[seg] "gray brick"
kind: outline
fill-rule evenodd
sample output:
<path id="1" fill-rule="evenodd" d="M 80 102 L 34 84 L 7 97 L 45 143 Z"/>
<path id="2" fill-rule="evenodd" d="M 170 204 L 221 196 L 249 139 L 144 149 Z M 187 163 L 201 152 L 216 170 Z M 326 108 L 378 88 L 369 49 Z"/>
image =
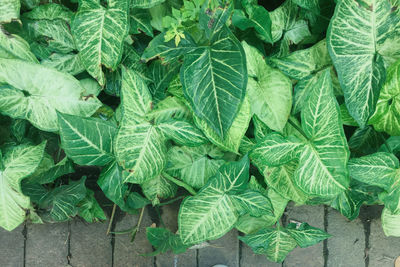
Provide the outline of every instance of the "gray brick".
<path id="1" fill-rule="evenodd" d="M 0 244 L 2 244 L 0 247 L 0 266 L 5 267 L 20 267 L 24 266 L 24 237 L 22 233 L 23 229 L 23 226 L 19 226 L 11 232 L 7 231 L 0 227 Z"/>
<path id="2" fill-rule="evenodd" d="M 45 224 L 28 224 L 27 227 L 26 256 L 26 266 L 30 267 L 43 266 L 41 267 L 64 266 L 68 265 L 68 223 L 47 223 Z"/>
<path id="3" fill-rule="evenodd" d="M 91 223 L 89 224 L 77 219 L 71 222 L 71 237 L 70 241 L 71 265 L 75 267 L 107 267 L 112 266 L 112 258 L 111 235 L 106 235 L 108 225 L 108 221 L 97 223 Z"/>
<path id="4" fill-rule="evenodd" d="M 211 246 L 206 247 L 198 250 L 199 267 L 210 267 L 217 264 L 221 264 L 225 265 L 229 267 L 235 267 L 239 266 L 239 242 L 237 238 L 238 234 L 237 230 L 232 230 L 224 236 L 218 240 L 210 241 Z"/>
<path id="5" fill-rule="evenodd" d="M 264 255 L 260 255 L 254 254 L 254 253 L 251 248 L 244 243 L 242 241 L 241 250 L 240 266 L 245 267 L 281 267 L 282 265 L 281 263 L 277 263 L 269 261 Z"/>
<path id="6" fill-rule="evenodd" d="M 328 239 L 328 249 L 329 253 L 328 260 L 328 267 L 346 267 L 350 266 L 355 267 L 365 267 L 365 262 L 364 258 L 365 252 L 365 237 L 363 225 L 360 219 L 356 219 L 353 221 L 349 221 L 337 211 L 330 208 L 328 214 L 328 233 L 334 236 Z"/>

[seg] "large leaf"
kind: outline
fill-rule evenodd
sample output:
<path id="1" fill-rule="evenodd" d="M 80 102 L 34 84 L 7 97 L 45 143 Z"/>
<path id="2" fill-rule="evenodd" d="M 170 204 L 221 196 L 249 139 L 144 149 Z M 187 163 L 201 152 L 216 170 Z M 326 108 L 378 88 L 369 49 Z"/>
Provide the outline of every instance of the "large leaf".
<path id="1" fill-rule="evenodd" d="M 140 124 L 122 124 L 115 141 L 115 153 L 119 164 L 125 168 L 129 173 L 123 182 L 141 183 L 154 177 L 160 174 L 166 162 L 165 156 L 166 152 L 165 142 L 163 137 L 159 130 L 149 123 L 144 123 Z"/>
<path id="2" fill-rule="evenodd" d="M 292 103 L 292 84 L 289 78 L 284 75 L 278 70 L 274 69 L 266 64 L 262 54 L 255 48 L 250 46 L 246 43 L 242 42 L 246 55 L 248 75 L 248 83 L 247 88 L 249 99 L 252 104 L 251 107 L 252 113 L 256 114 L 269 128 L 278 131 L 282 131 L 290 114 Z"/>
<path id="3" fill-rule="evenodd" d="M 395 135 L 396 136 L 400 135 L 400 60 L 388 68 L 386 81 L 380 92 L 379 98 L 377 103 L 375 112 L 369 121 L 369 124 L 373 124 L 374 128 L 378 131 L 384 131 L 391 135 Z"/>
<path id="4" fill-rule="evenodd" d="M 123 183 L 122 169 L 116 162 L 112 162 L 102 170 L 102 171 L 97 182 L 101 189 L 108 199 L 109 199 L 119 206 L 120 208 L 124 210 L 125 204 L 125 198 L 127 194 L 128 188 L 128 184 Z"/>
<path id="5" fill-rule="evenodd" d="M 86 91 L 79 82 L 72 76 L 40 65 L 12 59 L 0 59 L 0 83 L 8 84 L 6 87 L 0 90 L 0 111 L 3 113 L 15 118 L 20 118 L 29 120 L 34 126 L 42 130 L 49 131 L 58 131 L 57 115 L 57 111 L 71 115 L 88 116 L 92 115 L 101 105 L 97 99 L 92 97 L 84 97 Z"/>
<path id="6" fill-rule="evenodd" d="M 184 103 L 180 101 L 177 97 L 172 97 L 170 96 L 157 103 L 153 110 L 152 110 L 147 114 L 148 120 L 154 120 L 156 124 L 165 121 L 172 119 L 179 119 L 188 120 L 192 117 L 190 111 Z"/>
<path id="7" fill-rule="evenodd" d="M 256 254 L 265 254 L 269 260 L 276 262 L 282 262 L 290 251 L 292 251 L 297 245 L 295 239 L 283 228 L 279 227 L 277 228 L 265 228 L 253 234 L 249 234 L 243 237 L 239 237 L 240 241 L 241 240 L 251 247 Z"/>
<path id="8" fill-rule="evenodd" d="M 0 226 L 9 231 L 14 229 L 25 220 L 26 210 L 30 209 L 31 204 L 29 198 L 22 193 L 21 188 L 21 180 L 33 173 L 40 163 L 43 157 L 46 143 L 43 143 L 37 146 L 30 146 L 24 145 L 16 146 L 6 151 L 3 158 L 0 157 L 0 195 L 2 196 L 0 199 Z"/>
<path id="9" fill-rule="evenodd" d="M 157 228 L 147 227 L 146 232 L 147 238 L 152 245 L 156 250 L 146 256 L 153 256 L 172 250 L 174 254 L 184 253 L 188 247 L 183 244 L 179 236 L 172 233 L 168 230 L 164 228 Z"/>
<path id="10" fill-rule="evenodd" d="M 41 199 L 40 204 L 40 208 L 44 209 L 48 209 L 49 214 L 52 220 L 57 221 L 65 221 L 76 215 L 78 211 L 77 205 L 80 201 L 84 199 L 87 191 L 85 185 L 86 177 L 82 177 L 79 181 L 74 182 L 70 182 L 70 184 L 60 186 L 50 191 Z"/>
<path id="11" fill-rule="evenodd" d="M 204 144 L 208 141 L 207 140 L 201 131 L 192 124 L 186 121 L 170 119 L 159 124 L 158 127 L 161 131 L 166 137 L 171 139 L 175 142 L 180 145 L 192 146 L 196 146 Z"/>
<path id="12" fill-rule="evenodd" d="M 210 177 L 214 176 L 218 169 L 225 161 L 221 159 L 224 154 L 214 146 L 210 145 L 204 145 L 196 147 L 183 147 L 173 146 L 168 152 L 167 156 L 168 160 L 167 162 L 166 171 L 172 175 L 176 176 L 196 189 L 203 187 Z"/>
<path id="13" fill-rule="evenodd" d="M 243 192 L 231 196 L 232 199 L 236 208 L 240 214 L 244 214 L 248 213 L 252 216 L 259 217 L 263 215 L 268 215 L 273 216 L 273 208 L 271 203 L 269 199 L 261 193 L 255 190 L 248 189 Z"/>
<path id="14" fill-rule="evenodd" d="M 117 132 L 117 129 L 114 124 L 100 119 L 79 117 L 59 113 L 58 119 L 60 128 L 61 145 L 68 157 L 72 159 L 76 163 L 82 165 L 94 165 L 103 166 L 110 162 L 114 157 L 112 153 L 113 149 L 112 145 L 113 139 Z"/>
<path id="15" fill-rule="evenodd" d="M 82 65 L 79 57 L 78 54 L 67 54 L 53 53 L 47 58 L 41 61 L 41 64 L 45 66 L 54 68 L 61 72 L 65 72 L 70 74 L 72 75 L 76 75 L 84 71 L 85 69 Z"/>
<path id="16" fill-rule="evenodd" d="M 159 4 L 163 3 L 166 0 L 132 0 L 131 2 L 131 6 L 137 8 L 141 8 L 143 9 L 150 8 Z"/>
<path id="17" fill-rule="evenodd" d="M 302 121 L 302 128 L 305 134 L 312 142 L 304 145 L 299 161 L 299 167 L 296 171 L 296 183 L 306 193 L 323 196 L 333 196 L 345 190 L 349 184 L 349 179 L 347 169 L 347 163 L 349 156 L 349 152 L 341 121 L 339 107 L 333 94 L 329 70 L 326 70 L 319 79 L 309 96 L 308 100 L 301 113 Z"/>
<path id="18" fill-rule="evenodd" d="M 62 5 L 54 3 L 47 3 L 49 4 L 45 4 L 35 7 L 32 11 L 24 13 L 22 17 L 27 18 L 34 20 L 55 20 L 60 19 L 65 21 L 69 23 L 70 22 L 73 15 L 73 12 L 69 10 L 69 9 Z"/>
<path id="19" fill-rule="evenodd" d="M 97 201 L 92 190 L 88 189 L 87 188 L 87 193 L 85 198 L 78 204 L 79 208 L 78 209 L 78 215 L 88 222 L 89 223 L 97 222 L 101 220 L 106 220 L 107 218 L 103 210 Z"/>
<path id="20" fill-rule="evenodd" d="M 129 0 L 118 0 L 120 1 L 111 0 L 107 1 L 107 8 L 104 8 L 99 1 L 91 0 L 81 0 L 79 8 L 73 19 L 71 26 L 71 30 L 81 57 L 82 63 L 90 74 L 98 81 L 101 86 L 105 84 L 104 75 L 102 71 L 102 65 L 115 71 L 121 59 L 123 48 L 123 42 L 129 30 L 128 15 Z"/>
<path id="21" fill-rule="evenodd" d="M 130 31 L 128 31 L 132 34 L 140 34 L 138 33 L 143 32 L 147 35 L 153 37 L 153 31 L 152 27 L 150 23 L 150 14 L 147 10 L 143 9 L 131 8 L 130 11 L 129 15 L 130 21 Z"/>
<path id="22" fill-rule="evenodd" d="M 246 156 L 241 161 L 229 163 L 221 166 L 214 177 L 209 179 L 208 183 L 202 188 L 196 196 L 186 198 L 181 205 L 178 217 L 179 229 L 179 234 L 184 244 L 193 244 L 208 240 L 216 239 L 222 236 L 230 230 L 234 225 L 238 217 L 237 212 L 231 198 L 230 194 L 234 194 L 244 190 L 248 181 L 249 169 L 249 162 Z"/>
<path id="23" fill-rule="evenodd" d="M 220 31 L 213 35 L 211 41 L 211 45 L 199 48 L 192 52 L 185 55 L 183 67 L 181 69 L 181 79 L 185 95 L 197 116 L 203 120 L 216 132 L 219 137 L 224 138 L 231 126 L 236 116 L 243 101 L 245 95 L 247 83 L 247 71 L 244 51 L 237 39 L 225 26 Z"/>
<path id="24" fill-rule="evenodd" d="M 214 144 L 224 150 L 226 150 L 234 153 L 238 153 L 239 148 L 241 141 L 245 134 L 250 122 L 251 118 L 251 106 L 247 96 L 245 98 L 240 108 L 239 112 L 233 122 L 230 128 L 223 138 L 220 137 L 207 123 L 196 116 L 194 118 L 195 123 L 203 132 L 208 139 Z"/>
<path id="25" fill-rule="evenodd" d="M 21 7 L 20 0 L 2 0 L 0 4 L 0 23 L 8 23 L 12 21 L 13 20 L 19 20 L 20 8 Z"/>
<path id="26" fill-rule="evenodd" d="M 400 212 L 400 190 L 398 185 L 400 181 L 400 175 L 399 161 L 393 154 L 382 152 L 377 153 L 359 158 L 351 159 L 349 163 L 349 169 L 351 177 L 366 184 L 383 188 L 386 192 L 381 194 L 380 197 L 389 211 L 396 214 Z"/>
<path id="27" fill-rule="evenodd" d="M 351 114 L 360 126 L 364 126 L 374 111 L 379 95 L 379 91 L 385 79 L 384 56 L 391 56 L 386 47 L 393 46 L 399 47 L 398 42 L 399 24 L 400 20 L 396 13 L 392 11 L 392 7 L 389 1 L 362 1 L 342 0 L 337 4 L 336 9 L 328 30 L 327 38 L 328 48 L 334 64 L 338 73 L 340 83 L 344 93 L 346 104 Z"/>
<path id="28" fill-rule="evenodd" d="M 17 35 L 8 33 L 0 26 L 0 58 L 19 59 L 32 62 L 37 63 L 38 61 L 34 55 L 30 50 L 30 46 L 24 39 Z"/>

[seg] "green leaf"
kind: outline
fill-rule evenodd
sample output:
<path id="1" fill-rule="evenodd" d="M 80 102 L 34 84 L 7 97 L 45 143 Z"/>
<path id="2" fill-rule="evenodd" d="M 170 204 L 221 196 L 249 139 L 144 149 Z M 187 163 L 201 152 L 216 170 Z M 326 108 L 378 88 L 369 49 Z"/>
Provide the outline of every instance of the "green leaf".
<path id="1" fill-rule="evenodd" d="M 96 79 L 101 86 L 105 84 L 104 75 L 102 71 L 102 65 L 113 70 L 116 69 L 121 59 L 123 50 L 123 42 L 128 33 L 129 28 L 128 17 L 129 0 L 113 1 L 111 0 L 107 1 L 108 8 L 104 8 L 99 1 L 81 0 L 78 11 L 74 16 L 71 26 L 71 30 L 75 40 L 76 45 L 80 53 L 81 61 L 90 75 Z"/>
<path id="2" fill-rule="evenodd" d="M 2 0 L 0 4 L 0 23 L 8 23 L 15 20 L 19 20 L 20 9 L 21 5 L 19 0 Z"/>
<path id="3" fill-rule="evenodd" d="M 146 255 L 149 256 L 154 256 L 163 253 L 167 252 L 170 250 L 172 250 L 174 254 L 184 253 L 189 246 L 184 245 L 181 240 L 179 236 L 172 233 L 168 230 L 164 228 L 158 228 L 146 227 L 146 234 L 147 238 L 151 244 L 156 250 L 153 252 Z"/>
<path id="4" fill-rule="evenodd" d="M 78 81 L 73 76 L 36 64 L 10 59 L 0 59 L 0 83 L 8 84 L 6 87 L 0 90 L 0 111 L 14 118 L 20 118 L 29 120 L 34 126 L 42 130 L 49 131 L 58 131 L 57 115 L 57 111 L 71 115 L 86 116 L 90 116 L 100 107 L 101 103 L 94 97 L 84 97 L 84 89 Z M 23 73 L 21 76 L 21 69 Z"/>
<path id="5" fill-rule="evenodd" d="M 72 159 L 76 163 L 82 165 L 92 165 L 103 166 L 112 161 L 114 157 L 112 154 L 113 149 L 112 145 L 113 139 L 117 132 L 116 128 L 113 124 L 100 119 L 90 118 L 86 118 L 58 113 L 58 118 L 60 130 L 61 146 L 64 150 L 67 156 Z"/>
<path id="6" fill-rule="evenodd" d="M 63 20 L 69 23 L 70 22 L 73 15 L 73 12 L 69 10 L 69 9 L 62 5 L 54 3 L 47 3 L 49 4 L 45 4 L 35 7 L 34 9 L 29 12 L 23 14 L 23 17 L 26 18 L 34 20 L 56 20 L 58 19 Z"/>
<path id="7" fill-rule="evenodd" d="M 142 122 L 146 121 L 145 116 L 151 109 L 152 103 L 152 98 L 147 86 L 144 80 L 134 71 L 123 68 L 122 71 L 122 78 L 121 97 L 124 119 L 125 124 L 133 124 Z"/>
<path id="8" fill-rule="evenodd" d="M 234 194 L 242 191 L 246 188 L 246 184 L 248 180 L 249 170 L 249 161 L 246 156 L 240 161 L 222 165 L 214 177 L 209 179 L 208 183 L 200 190 L 196 196 L 185 198 L 180 207 L 178 218 L 179 232 L 183 243 L 189 245 L 219 238 L 229 231 L 234 225 L 238 217 L 236 210 L 231 198 L 230 194 Z"/>
<path id="9" fill-rule="evenodd" d="M 118 132 L 115 142 L 115 152 L 118 163 L 125 168 L 129 172 L 123 182 L 141 183 L 154 177 L 160 174 L 165 165 L 166 161 L 165 157 L 166 153 L 165 141 L 162 135 L 156 127 L 148 123 L 136 124 L 127 124 L 123 123 Z"/>
<path id="10" fill-rule="evenodd" d="M 101 220 L 106 220 L 107 218 L 103 210 L 97 201 L 94 196 L 94 192 L 91 190 L 87 189 L 87 194 L 85 198 L 77 205 L 79 205 L 78 214 L 80 216 L 84 219 L 89 223 L 97 222 Z"/>
<path id="11" fill-rule="evenodd" d="M 32 174 L 39 165 L 43 157 L 46 144 L 45 142 L 37 146 L 22 145 L 13 147 L 7 151 L 6 150 L 2 159 L 0 156 L 0 195 L 2 196 L 0 200 L 0 226 L 9 231 L 11 231 L 24 221 L 26 212 L 31 206 L 29 198 L 22 193 L 21 186 L 21 180 Z"/>
<path id="12" fill-rule="evenodd" d="M 57 221 L 66 221 L 77 214 L 78 211 L 77 204 L 85 198 L 86 194 L 86 189 L 85 185 L 86 177 L 82 177 L 79 181 L 72 182 L 68 185 L 64 185 L 60 186 L 49 192 L 42 198 L 39 204 L 40 208 L 47 209 L 49 210 L 49 214 L 52 220 Z"/>
<path id="13" fill-rule="evenodd" d="M 248 213 L 252 216 L 259 217 L 263 215 L 268 215 L 273 216 L 273 208 L 271 203 L 269 199 L 261 193 L 254 190 L 249 189 L 245 191 L 231 196 L 235 206 L 240 214 Z"/>
<path id="14" fill-rule="evenodd" d="M 152 81 L 149 85 L 149 89 L 152 95 L 155 102 L 164 99 L 166 96 L 166 90 L 172 79 L 178 75 L 180 66 L 179 62 L 173 61 L 168 64 L 164 64 L 161 60 L 157 60 L 152 62 L 148 69 L 148 75 Z"/>
<path id="15" fill-rule="evenodd" d="M 373 0 L 368 3 L 349 0 L 342 0 L 337 4 L 335 12 L 330 24 L 327 35 L 328 48 L 334 64 L 336 68 L 349 112 L 361 127 L 365 126 L 369 118 L 373 114 L 379 96 L 379 92 L 385 80 L 384 54 L 386 54 L 385 47 L 395 45 L 398 41 L 398 37 L 392 38 L 399 34 L 398 25 L 400 20 L 397 16 L 391 9 L 392 7 L 389 1 L 379 1 Z"/>
<path id="16" fill-rule="evenodd" d="M 212 37 L 210 46 L 203 47 L 199 48 L 192 52 L 185 55 L 184 63 L 181 69 L 181 79 L 185 96 L 188 100 L 196 115 L 207 123 L 217 134 L 220 138 L 224 138 L 227 134 L 239 110 L 245 96 L 247 83 L 247 71 L 244 51 L 237 39 L 225 26 L 219 32 L 215 33 Z"/>
<path id="17" fill-rule="evenodd" d="M 224 154 L 214 146 L 210 145 L 204 145 L 196 147 L 182 147 L 174 146 L 168 151 L 167 158 L 168 159 L 166 169 L 168 173 L 179 178 L 191 186 L 196 189 L 203 187 L 210 177 L 214 176 L 218 169 L 225 161 L 221 159 Z"/>
<path id="18" fill-rule="evenodd" d="M 132 0 L 131 3 L 131 7 L 138 8 L 146 9 L 149 8 L 153 7 L 160 4 L 164 2 L 166 0 Z"/>
<path id="19" fill-rule="evenodd" d="M 387 152 L 391 152 L 397 155 L 399 154 L 400 150 L 400 136 L 392 136 L 387 139 L 384 144 L 380 147 L 379 151 Z"/>
<path id="20" fill-rule="evenodd" d="M 380 146 L 384 141 L 383 137 L 380 133 L 376 132 L 372 126 L 368 126 L 364 128 L 358 128 L 353 134 L 349 140 L 348 144 L 350 150 L 354 156 L 363 156 L 377 152 Z"/>
<path id="21" fill-rule="evenodd" d="M 250 153 L 250 158 L 256 162 L 259 162 L 259 165 L 278 166 L 289 162 L 297 158 L 298 158 L 299 151 L 303 148 L 303 144 L 300 140 L 293 136 L 286 138 L 278 133 L 274 132 L 273 133 L 267 134 L 263 140 L 256 145 Z"/>
<path id="22" fill-rule="evenodd" d="M 147 180 L 143 183 L 141 185 L 143 192 L 143 193 L 147 198 L 147 199 L 151 200 L 153 205 L 157 205 L 160 203 L 160 199 L 165 199 L 170 198 L 175 196 L 177 191 L 177 186 L 173 183 L 166 179 L 161 175 L 159 175 L 151 179 Z"/>
<path id="23" fill-rule="evenodd" d="M 198 47 L 191 35 L 187 33 L 183 33 L 184 37 L 181 40 L 177 46 L 174 40 L 165 41 L 165 33 L 161 33 L 151 40 L 148 46 L 145 50 L 142 56 L 142 60 L 148 61 L 154 58 L 159 57 L 163 61 L 167 62 L 175 59 L 180 56 L 184 55 L 188 53 L 192 53 Z"/>
<path id="24" fill-rule="evenodd" d="M 208 141 L 207 140 L 201 131 L 189 122 L 181 120 L 170 119 L 161 123 L 157 126 L 166 137 L 173 140 L 175 142 L 180 145 L 189 146 L 196 146 L 204 144 Z"/>
<path id="25" fill-rule="evenodd" d="M 51 162 L 52 164 L 45 169 L 45 171 L 39 173 L 37 172 L 39 168 L 37 170 L 34 174 L 27 179 L 30 183 L 31 182 L 42 184 L 45 184 L 53 182 L 59 177 L 74 172 L 73 164 L 66 156 L 64 159 L 59 162 L 58 162 L 55 166 L 53 162 Z M 45 161 L 43 158 L 42 164 L 44 160 Z"/>
<path id="26" fill-rule="evenodd" d="M 385 208 L 384 208 L 382 212 L 381 221 L 382 219 L 382 227 L 386 236 L 391 236 L 400 237 L 400 214 L 395 214 L 391 213 L 389 209 Z"/>
<path id="27" fill-rule="evenodd" d="M 251 247 L 256 254 L 265 254 L 269 260 L 276 262 L 282 262 L 290 251 L 292 251 L 297 245 L 296 241 L 284 228 L 279 227 L 277 228 L 265 228 L 253 234 L 249 234 L 243 237 L 239 237 L 240 240 L 244 242 Z"/>
<path id="28" fill-rule="evenodd" d="M 268 11 L 263 7 L 259 5 L 246 5 L 245 7 L 248 18 L 243 11 L 238 9 L 234 10 L 232 17 L 232 24 L 242 30 L 245 30 L 251 27 L 255 29 L 259 38 L 264 41 L 268 43 L 273 43 L 272 39 L 271 28 L 271 20 Z"/>
<path id="29" fill-rule="evenodd" d="M 172 119 L 185 120 L 189 121 L 192 116 L 189 109 L 185 105 L 184 103 L 180 101 L 177 97 L 172 97 L 170 96 L 157 103 L 157 104 L 152 111 L 148 112 L 147 117 L 150 120 L 154 120 L 156 124 Z"/>
<path id="30" fill-rule="evenodd" d="M 302 223 L 301 225 L 297 227 L 295 223 L 290 223 L 286 228 L 291 237 L 296 240 L 296 242 L 299 246 L 303 248 L 311 246 L 320 242 L 330 237 L 331 237 L 331 235 L 322 230 L 318 228 L 313 227 L 306 223 Z"/>
<path id="31" fill-rule="evenodd" d="M 123 210 L 125 210 L 125 198 L 127 194 L 128 184 L 125 184 L 123 180 L 122 169 L 116 162 L 113 162 L 104 168 L 103 168 L 98 180 L 97 183 L 107 198 L 116 204 Z"/>
<path id="32" fill-rule="evenodd" d="M 252 113 L 257 115 L 268 127 L 276 131 L 282 131 L 290 114 L 292 103 L 292 84 L 289 78 L 284 75 L 278 70 L 272 68 L 266 64 L 262 54 L 258 52 L 256 48 L 250 46 L 246 43 L 242 42 L 246 55 L 248 75 L 248 83 L 247 88 L 249 99 L 252 104 L 251 107 Z"/>
<path id="33" fill-rule="evenodd" d="M 132 34 L 140 34 L 138 33 L 143 32 L 148 36 L 153 37 L 153 31 L 152 27 L 150 23 L 150 18 L 151 20 L 150 14 L 147 10 L 143 9 L 131 8 L 130 11 L 129 15 L 130 21 L 130 29 L 129 33 Z"/>
<path id="34" fill-rule="evenodd" d="M 340 116 L 339 107 L 333 94 L 329 70 L 326 70 L 319 79 L 309 96 L 308 100 L 301 113 L 302 123 L 302 128 L 305 134 L 312 142 L 305 144 L 301 153 L 299 161 L 299 167 L 296 171 L 296 183 L 305 193 L 322 196 L 334 196 L 345 190 L 349 184 L 349 178 L 347 170 L 347 163 L 349 155 L 346 139 L 343 129 Z"/>
<path id="35" fill-rule="evenodd" d="M 207 121 L 202 120 L 196 116 L 194 116 L 194 121 L 198 128 L 200 128 L 208 139 L 214 144 L 224 150 L 226 150 L 234 153 L 238 153 L 241 141 L 245 134 L 250 122 L 251 118 L 250 103 L 247 97 L 245 97 L 239 111 L 230 128 L 226 134 L 224 138 L 222 138 L 205 122 Z"/>
<path id="36" fill-rule="evenodd" d="M 15 59 L 19 59 L 32 62 L 37 63 L 38 61 L 34 55 L 30 50 L 30 46 L 24 39 L 17 35 L 9 33 L 0 26 L 0 58 Z"/>
<path id="37" fill-rule="evenodd" d="M 72 75 L 76 75 L 85 71 L 85 69 L 82 64 L 78 55 L 76 54 L 67 54 L 53 53 L 47 58 L 41 61 L 41 64 L 47 67 L 49 67 L 57 69 L 58 71 L 68 73 Z"/>
<path id="38" fill-rule="evenodd" d="M 375 112 L 370 119 L 368 123 L 373 125 L 377 131 L 384 131 L 391 135 L 397 136 L 400 135 L 400 73 L 400 60 L 388 68 L 387 73 L 386 81 L 381 90 L 380 89 L 380 93 Z"/>

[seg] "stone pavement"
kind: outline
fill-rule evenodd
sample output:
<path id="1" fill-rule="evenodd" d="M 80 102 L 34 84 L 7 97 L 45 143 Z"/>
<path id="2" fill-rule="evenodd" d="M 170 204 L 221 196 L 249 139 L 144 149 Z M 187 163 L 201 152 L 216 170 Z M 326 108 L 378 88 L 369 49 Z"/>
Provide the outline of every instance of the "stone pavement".
<path id="1" fill-rule="evenodd" d="M 208 247 L 189 250 L 185 253 L 177 255 L 168 253 L 154 257 L 144 257 L 140 255 L 154 250 L 145 238 L 145 228 L 154 223 L 158 225 L 164 225 L 173 231 L 177 229 L 176 221 L 177 213 L 176 206 L 163 206 L 160 211 L 162 220 L 157 222 L 155 210 L 151 208 L 145 210 L 143 221 L 134 243 L 130 243 L 130 236 L 117 234 L 106 235 L 108 222 L 89 224 L 77 219 L 66 223 L 38 225 L 29 224 L 22 226 L 10 233 L 0 229 L 0 267 L 56 267 L 60 266 L 89 267 L 131 267 L 210 267 L 217 264 L 221 264 L 231 267 L 341 267 L 393 267 L 395 259 L 400 256 L 400 238 L 385 237 L 381 228 L 379 218 L 381 207 L 376 206 L 363 208 L 359 219 L 350 222 L 336 211 L 330 208 L 322 206 L 288 206 L 283 219 L 287 223 L 293 220 L 307 222 L 311 225 L 324 229 L 334 236 L 328 240 L 309 248 L 296 248 L 283 263 L 278 263 L 269 262 L 263 255 L 254 255 L 251 249 L 237 239 L 238 232 L 233 230 L 221 239 L 210 241 Z M 117 232 L 126 230 L 136 225 L 138 219 L 138 215 L 117 214 L 111 231 Z"/>

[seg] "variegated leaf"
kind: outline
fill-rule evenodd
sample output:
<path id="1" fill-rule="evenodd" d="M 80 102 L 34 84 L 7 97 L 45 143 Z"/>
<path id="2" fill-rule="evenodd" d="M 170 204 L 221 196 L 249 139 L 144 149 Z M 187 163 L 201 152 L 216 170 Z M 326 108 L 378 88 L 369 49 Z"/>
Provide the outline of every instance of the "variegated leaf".
<path id="1" fill-rule="evenodd" d="M 54 68 L 61 72 L 65 72 L 70 74 L 72 75 L 76 75 L 85 71 L 85 69 L 81 62 L 79 57 L 78 54 L 72 54 L 74 53 L 69 54 L 53 53 L 47 58 L 41 61 L 41 64 L 48 67 Z"/>
<path id="2" fill-rule="evenodd" d="M 153 205 L 157 205 L 160 203 L 160 199 L 166 199 L 171 198 L 175 196 L 178 188 L 177 185 L 168 180 L 164 178 L 162 174 L 148 180 L 141 184 L 142 191 L 143 189 L 143 193 L 150 202 L 151 200 Z"/>
<path id="3" fill-rule="evenodd" d="M 399 213 L 395 214 L 391 213 L 387 208 L 384 208 L 381 215 L 382 225 L 383 230 L 386 236 L 391 236 L 400 237 L 400 215 Z"/>
<path id="4" fill-rule="evenodd" d="M 273 208 L 271 203 L 269 199 L 265 196 L 259 192 L 249 189 L 245 191 L 237 194 L 231 195 L 231 198 L 239 213 L 240 214 L 244 214 L 248 213 L 252 216 L 259 217 L 263 215 L 268 215 L 273 216 Z"/>
<path id="5" fill-rule="evenodd" d="M 30 47 L 28 43 L 24 39 L 17 35 L 8 33 L 0 26 L 0 58 L 15 59 L 19 59 L 36 63 L 38 62 L 34 54 L 30 51 Z"/>
<path id="6" fill-rule="evenodd" d="M 250 46 L 246 43 L 242 42 L 246 55 L 248 78 L 247 92 L 249 99 L 252 104 L 251 107 L 252 113 L 257 115 L 259 119 L 263 121 L 270 129 L 277 131 L 282 131 L 290 114 L 292 103 L 292 81 L 278 70 L 273 68 L 266 64 L 263 55 L 255 48 Z"/>
<path id="7" fill-rule="evenodd" d="M 92 165 L 103 166 L 110 162 L 114 157 L 112 153 L 113 151 L 113 139 L 117 132 L 117 129 L 115 125 L 109 122 L 100 119 L 90 118 L 86 118 L 58 113 L 59 130 L 61 139 L 61 146 L 64 150 L 67 156 L 72 159 L 76 163 L 82 165 Z"/>
<path id="8" fill-rule="evenodd" d="M 20 0 L 2 0 L 0 3 L 0 23 L 8 23 L 14 20 L 19 20 L 20 10 L 21 5 Z"/>
<path id="9" fill-rule="evenodd" d="M 217 135 L 221 138 L 225 138 L 235 119 L 245 96 L 247 83 L 247 71 L 244 51 L 236 37 L 231 33 L 227 27 L 222 27 L 221 30 L 213 35 L 210 46 L 198 48 L 192 52 L 185 55 L 183 67 L 181 69 L 181 79 L 185 96 L 189 102 L 197 116 L 206 122 Z"/>
<path id="10" fill-rule="evenodd" d="M 311 246 L 328 238 L 332 236 L 331 235 L 320 229 L 313 227 L 306 223 L 302 223 L 299 227 L 294 223 L 292 223 L 288 225 L 286 229 L 292 238 L 296 240 L 296 242 L 299 246 L 303 248 Z"/>
<path id="11" fill-rule="evenodd" d="M 132 0 L 131 3 L 131 7 L 138 8 L 146 9 L 149 8 L 153 7 L 164 2 L 166 0 Z"/>
<path id="12" fill-rule="evenodd" d="M 0 226 L 9 231 L 14 229 L 25 220 L 26 210 L 30 209 L 30 199 L 22 193 L 21 186 L 21 180 L 34 172 L 39 165 L 43 157 L 46 143 L 42 143 L 41 145 L 35 146 L 22 145 L 13 147 L 5 151 L 3 158 L 0 157 L 0 195 L 2 196 L 0 199 Z"/>
<path id="13" fill-rule="evenodd" d="M 67 114 L 87 117 L 92 115 L 101 105 L 100 101 L 95 97 L 85 97 L 85 90 L 79 82 L 72 76 L 40 65 L 13 59 L 0 59 L 0 83 L 8 84 L 0 92 L 0 111 L 14 118 L 20 118 L 29 120 L 34 126 L 42 130 L 49 131 L 58 131 L 57 111 Z"/>
<path id="14" fill-rule="evenodd" d="M 175 142 L 180 145 L 189 146 L 196 146 L 204 144 L 208 141 L 207 140 L 201 131 L 189 122 L 181 120 L 170 119 L 161 123 L 157 126 L 166 137 L 173 140 Z"/>
<path id="15" fill-rule="evenodd" d="M 396 13 L 392 11 L 393 7 L 390 2 L 378 0 L 364 1 L 342 0 L 337 4 L 336 9 L 328 30 L 327 38 L 328 48 L 334 64 L 338 73 L 340 83 L 343 90 L 346 103 L 350 113 L 360 126 L 364 126 L 375 110 L 375 107 L 378 100 L 380 88 L 385 80 L 384 56 L 391 56 L 387 49 L 388 46 L 394 46 L 399 47 L 399 27 L 400 19 Z"/>
<path id="16" fill-rule="evenodd" d="M 128 17 L 129 0 L 111 0 L 107 1 L 107 8 L 103 7 L 98 0 L 81 0 L 78 11 L 74 16 L 71 26 L 71 30 L 75 40 L 82 62 L 89 74 L 97 80 L 101 86 L 105 84 L 104 75 L 102 71 L 102 65 L 113 70 L 116 69 L 121 59 L 123 50 L 123 42 L 128 33 L 129 28 Z"/>

